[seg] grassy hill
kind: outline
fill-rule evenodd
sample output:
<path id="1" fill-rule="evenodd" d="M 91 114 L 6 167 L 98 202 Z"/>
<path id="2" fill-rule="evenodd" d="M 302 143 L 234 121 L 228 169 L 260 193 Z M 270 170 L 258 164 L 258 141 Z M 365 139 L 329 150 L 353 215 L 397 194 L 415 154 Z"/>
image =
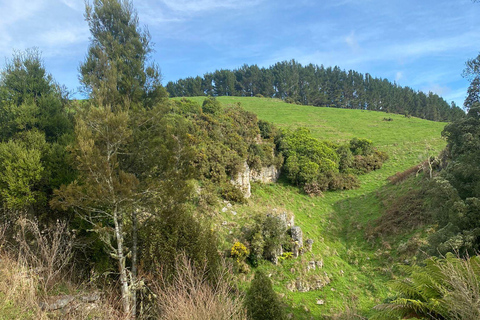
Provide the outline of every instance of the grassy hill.
<path id="1" fill-rule="evenodd" d="M 388 153 L 390 158 L 381 169 L 360 177 L 361 187 L 355 190 L 328 192 L 322 197 L 311 198 L 298 189 L 281 182 L 269 185 L 254 184 L 252 197 L 246 205 L 234 205 L 232 209 L 218 216 L 218 228 L 225 237 L 226 246 L 235 241 L 235 229 L 249 222 L 254 214 L 265 214 L 274 210 L 285 210 L 295 214 L 295 224 L 302 228 L 305 239 L 314 239 L 313 250 L 297 259 L 287 260 L 277 266 L 265 262 L 259 267 L 271 274 L 276 290 L 282 295 L 297 319 L 326 318 L 341 314 L 347 318 L 353 318 L 356 312 L 365 316 L 371 314 L 371 308 L 382 301 L 389 294 L 385 283 L 395 275 L 395 264 L 402 261 L 396 249 L 399 245 L 421 237 L 423 230 L 414 230 L 409 234 L 390 239 L 368 239 L 365 232 L 376 218 L 383 212 L 383 198 L 389 195 L 400 195 L 414 188 L 414 181 L 398 186 L 388 185 L 386 178 L 419 163 L 430 155 L 437 155 L 446 145 L 440 134 L 446 124 L 392 114 L 369 111 L 325 108 L 288 104 L 278 100 L 259 98 L 219 97 L 219 101 L 226 105 L 240 102 L 245 109 L 257 114 L 260 119 L 269 121 L 283 128 L 307 127 L 319 139 L 341 142 L 345 142 L 354 137 L 371 139 L 377 148 Z M 310 284 L 318 280 L 327 284 L 322 289 L 306 292 L 291 291 L 287 288 L 292 286 L 299 280 Z M 308 261 L 323 261 L 323 268 L 307 271 Z M 199 97 L 191 99 L 200 102 L 205 98 Z"/>

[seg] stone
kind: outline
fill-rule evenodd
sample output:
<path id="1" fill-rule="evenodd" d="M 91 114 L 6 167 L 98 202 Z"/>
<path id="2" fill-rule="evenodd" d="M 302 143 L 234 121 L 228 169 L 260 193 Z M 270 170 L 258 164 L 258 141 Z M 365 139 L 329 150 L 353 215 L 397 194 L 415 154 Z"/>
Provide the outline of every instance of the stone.
<path id="1" fill-rule="evenodd" d="M 245 161 L 242 168 L 235 178 L 230 181 L 233 185 L 240 189 L 245 198 L 249 198 L 251 195 L 250 174 L 250 169 L 246 161 Z"/>
<path id="2" fill-rule="evenodd" d="M 226 206 L 228 207 L 226 208 L 231 208 L 232 206 L 232 204 L 228 202 Z"/>
<path id="3" fill-rule="evenodd" d="M 278 257 L 282 256 L 283 252 L 283 248 L 280 244 L 278 247 L 271 252 L 270 253 L 271 260 L 275 265 L 278 264 Z"/>
<path id="4" fill-rule="evenodd" d="M 316 266 L 315 261 L 309 261 L 308 268 L 309 272 L 311 270 L 316 270 Z"/>
<path id="5" fill-rule="evenodd" d="M 318 299 L 316 302 L 317 305 L 324 305 L 325 303 L 326 302 L 322 299 Z"/>
<path id="6" fill-rule="evenodd" d="M 317 260 L 316 262 L 316 266 L 319 268 L 323 268 L 323 260 Z"/>
<path id="7" fill-rule="evenodd" d="M 292 255 L 294 258 L 298 258 L 300 254 L 300 246 L 296 243 L 294 243 L 292 249 Z"/>
<path id="8" fill-rule="evenodd" d="M 294 282 L 289 282 L 288 284 L 287 282 L 286 289 L 292 292 L 294 292 L 296 288 L 296 283 Z"/>
<path id="9" fill-rule="evenodd" d="M 301 249 L 303 246 L 303 234 L 301 229 L 299 226 L 295 226 L 291 228 L 291 232 L 292 240 L 298 244 Z"/>
<path id="10" fill-rule="evenodd" d="M 250 169 L 246 161 L 245 161 L 242 168 L 235 178 L 230 181 L 233 185 L 241 190 L 245 198 L 249 198 L 251 195 L 251 181 L 257 182 L 267 183 L 276 182 L 280 175 L 280 170 L 273 165 L 267 167 L 263 167 L 258 171 Z"/>
<path id="11" fill-rule="evenodd" d="M 314 288 L 316 290 L 322 289 L 325 284 L 324 281 L 320 280 L 322 279 L 318 279 L 313 283 L 312 288 Z"/>
<path id="12" fill-rule="evenodd" d="M 312 239 L 307 239 L 306 241 L 306 245 L 305 247 L 307 251 L 312 251 L 312 247 L 314 242 Z"/>
<path id="13" fill-rule="evenodd" d="M 296 282 L 296 289 L 300 292 L 308 292 L 309 290 L 308 284 L 304 283 L 299 279 L 297 279 Z"/>
<path id="14" fill-rule="evenodd" d="M 278 179 L 280 175 L 280 170 L 278 169 L 273 165 L 266 167 L 262 167 L 259 171 L 255 170 L 251 170 L 250 174 L 251 176 L 251 181 L 257 182 L 268 183 L 276 182 Z"/>
<path id="15" fill-rule="evenodd" d="M 80 299 L 81 302 L 88 303 L 92 303 L 97 301 L 100 300 L 100 293 L 96 292 L 93 293 L 81 296 Z"/>
<path id="16" fill-rule="evenodd" d="M 226 211 L 229 210 L 225 207 L 223 207 L 221 211 L 222 211 L 222 213 L 228 212 Z"/>
<path id="17" fill-rule="evenodd" d="M 39 303 L 42 310 L 52 311 L 61 309 L 65 307 L 75 299 L 73 296 L 67 295 L 63 295 L 59 296 L 47 297 L 47 301 Z"/>

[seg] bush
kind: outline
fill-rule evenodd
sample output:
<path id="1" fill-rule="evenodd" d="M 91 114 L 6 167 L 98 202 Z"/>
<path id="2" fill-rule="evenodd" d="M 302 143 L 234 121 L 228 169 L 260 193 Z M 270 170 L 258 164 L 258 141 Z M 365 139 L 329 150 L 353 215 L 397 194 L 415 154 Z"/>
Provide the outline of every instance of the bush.
<path id="1" fill-rule="evenodd" d="M 221 193 L 222 198 L 228 201 L 236 202 L 239 203 L 243 203 L 245 202 L 245 198 L 241 190 L 235 186 L 230 183 L 226 183 L 222 184 L 222 188 Z"/>
<path id="2" fill-rule="evenodd" d="M 217 277 L 217 285 L 213 286 L 207 280 L 206 270 L 201 268 L 196 268 L 192 262 L 183 254 L 176 259 L 176 266 L 177 274 L 172 282 L 166 281 L 154 284 L 154 291 L 157 297 L 157 314 L 156 319 L 167 320 L 222 320 L 226 319 L 235 320 L 246 320 L 246 314 L 243 304 L 243 297 L 233 290 L 230 284 L 228 268 L 221 268 L 222 272 Z"/>
<path id="3" fill-rule="evenodd" d="M 374 308 L 379 311 L 372 319 L 395 319 L 409 317 L 428 319 L 453 319 L 472 320 L 480 318 L 480 275 L 480 258 L 476 256 L 464 260 L 457 257 L 450 253 L 443 259 L 429 258 L 424 267 L 417 266 L 405 267 L 409 277 L 393 281 L 390 286 L 397 292 L 397 296 Z"/>
<path id="4" fill-rule="evenodd" d="M 207 97 L 203 102 L 202 107 L 202 111 L 205 113 L 211 114 L 213 115 L 218 114 L 221 110 L 222 108 L 220 102 L 219 102 L 213 97 Z"/>
<path id="5" fill-rule="evenodd" d="M 273 289 L 271 280 L 261 271 L 257 271 L 246 296 L 246 300 L 245 300 L 247 309 L 248 319 L 253 320 L 280 320 L 285 319 L 285 315 L 279 299 Z"/>
<path id="6" fill-rule="evenodd" d="M 238 263 L 245 261 L 245 260 L 249 254 L 249 251 L 244 244 L 240 242 L 236 242 L 232 247 L 230 251 L 230 253 L 231 257 L 235 258 Z"/>

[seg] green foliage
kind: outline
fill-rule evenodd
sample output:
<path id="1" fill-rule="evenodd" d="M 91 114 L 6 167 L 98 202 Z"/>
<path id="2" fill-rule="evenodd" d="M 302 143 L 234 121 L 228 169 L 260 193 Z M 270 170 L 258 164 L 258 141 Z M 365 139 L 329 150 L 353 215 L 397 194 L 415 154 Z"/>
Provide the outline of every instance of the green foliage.
<path id="1" fill-rule="evenodd" d="M 480 309 L 475 301 L 480 294 L 480 263 L 478 255 L 464 260 L 456 257 L 452 254 L 448 254 L 444 259 L 428 258 L 423 266 L 416 266 L 404 267 L 407 277 L 390 282 L 392 288 L 398 295 L 381 305 L 376 306 L 375 309 L 381 311 L 372 318 L 374 319 L 398 319 L 407 317 L 411 318 L 434 319 L 477 319 L 480 314 Z"/>
<path id="2" fill-rule="evenodd" d="M 42 149 L 27 147 L 24 143 L 11 140 L 4 143 L 0 143 L 0 199 L 8 209 L 19 209 L 26 208 L 35 203 L 40 195 L 37 188 L 42 176 L 44 169 L 41 161 Z"/>
<path id="3" fill-rule="evenodd" d="M 16 53 L 11 61 L 8 61 L 0 77 L 0 117 L 2 124 L 0 131 L 0 139 L 5 141 L 20 132 L 36 128 L 45 133 L 46 139 L 51 142 L 56 141 L 66 134 L 71 133 L 73 126 L 66 112 L 66 100 L 60 88 L 54 82 L 51 76 L 46 72 L 39 52 L 35 50 L 28 50 L 24 52 Z"/>
<path id="4" fill-rule="evenodd" d="M 202 110 L 204 113 L 208 113 L 214 115 L 219 113 L 221 109 L 221 104 L 213 97 L 209 97 L 205 99 L 202 105 Z"/>
<path id="5" fill-rule="evenodd" d="M 228 181 L 233 178 L 243 169 L 245 161 L 250 169 L 258 170 L 265 166 L 274 165 L 279 168 L 283 162 L 283 157 L 276 151 L 273 137 L 265 140 L 259 139 L 260 131 L 258 119 L 254 114 L 246 111 L 236 104 L 230 106 L 222 107 L 219 102 L 212 98 L 206 98 L 201 108 L 198 103 L 185 99 L 174 101 L 169 112 L 173 114 L 181 115 L 188 124 L 188 133 L 194 146 L 195 153 L 193 162 L 198 174 L 197 178 L 204 182 L 208 180 L 216 184 L 217 191 L 202 189 L 202 193 L 217 193 L 227 200 L 237 202 L 243 202 L 244 198 L 242 192 Z"/>
<path id="6" fill-rule="evenodd" d="M 28 50 L 24 52 L 15 53 L 12 60 L 8 60 L 0 76 L 0 201 L 6 211 L 19 210 L 26 211 L 39 217 L 53 218 L 52 214 L 44 215 L 49 210 L 48 203 L 54 189 L 64 182 L 70 182 L 75 174 L 68 162 L 67 157 L 66 146 L 69 142 L 73 129 L 72 122 L 67 112 L 68 103 L 66 96 L 45 69 L 40 54 L 37 50 Z M 17 216 L 9 216 L 9 219 L 15 220 Z"/>
<path id="7" fill-rule="evenodd" d="M 304 187 L 304 191 L 310 195 L 320 195 L 323 191 L 330 190 L 340 190 L 357 188 L 359 185 L 359 180 L 352 174 L 364 174 L 381 168 L 383 163 L 388 157 L 386 154 L 375 149 L 372 142 L 366 139 L 352 139 L 348 145 L 338 145 L 334 143 L 326 141 L 322 142 L 312 137 L 308 129 L 300 128 L 293 132 L 288 132 L 284 134 L 280 141 L 280 147 L 286 159 L 284 166 L 285 172 L 288 180 L 297 185 Z"/>
<path id="8" fill-rule="evenodd" d="M 285 223 L 279 217 L 268 215 L 266 216 L 257 216 L 254 223 L 244 230 L 243 237 L 250 250 L 249 261 L 252 266 L 257 266 L 260 259 L 265 259 L 270 261 L 275 257 L 279 255 L 279 251 L 284 247 L 288 246 L 289 242 Z"/>
<path id="9" fill-rule="evenodd" d="M 479 109 L 474 107 L 469 110 L 467 117 L 445 127 L 443 134 L 447 139 L 447 153 L 449 157 L 447 166 L 441 173 L 441 175 L 433 180 L 428 190 L 432 198 L 430 209 L 439 225 L 440 230 L 430 238 L 432 254 L 436 251 L 442 253 L 456 251 L 462 253 L 466 252 L 474 253 L 480 249 L 480 200 L 478 196 L 480 191 L 480 166 L 478 160 L 480 156 L 480 122 Z"/>
<path id="10" fill-rule="evenodd" d="M 93 5 L 87 4 L 85 16 L 91 32 L 91 41 L 85 62 L 80 67 L 80 81 L 92 96 L 101 99 L 101 103 L 109 103 L 113 106 L 117 104 L 133 104 L 142 103 L 144 107 L 151 107 L 167 96 L 160 82 L 160 73 L 157 66 L 153 63 L 148 65 L 148 59 L 152 49 L 150 43 L 150 36 L 147 30 L 142 30 L 139 26 L 138 17 L 130 1 L 116 0 L 94 0 Z"/>
<path id="11" fill-rule="evenodd" d="M 245 303 L 246 303 L 248 319 L 253 320 L 280 320 L 285 319 L 285 314 L 278 296 L 273 289 L 271 280 L 261 271 L 257 271 L 248 291 L 246 297 Z"/>
<path id="12" fill-rule="evenodd" d="M 308 129 L 300 128 L 292 132 L 286 133 L 281 143 L 280 149 L 285 157 L 285 164 L 284 169 L 289 180 L 295 184 L 302 185 L 315 181 L 323 174 L 330 172 L 338 172 L 338 156 L 335 151 L 324 143 L 312 137 Z"/>
<path id="13" fill-rule="evenodd" d="M 199 77 L 191 77 L 166 84 L 171 97 L 203 96 L 208 95 L 222 96 L 263 97 L 283 99 L 292 109 L 295 104 L 311 105 L 315 106 L 378 111 L 409 115 L 436 121 L 450 121 L 459 119 L 464 116 L 463 110 L 454 104 L 450 104 L 436 94 L 419 92 L 407 87 L 402 87 L 381 78 L 374 78 L 369 74 L 362 74 L 352 70 L 346 71 L 336 67 L 325 67 L 311 64 L 303 66 L 295 60 L 279 62 L 267 68 L 260 68 L 256 65 L 246 65 L 234 70 L 218 70 L 212 73 L 205 74 L 203 78 Z M 472 82 L 470 91 L 478 90 L 476 94 L 469 94 L 471 102 L 479 101 L 478 89 L 480 81 L 478 80 L 479 58 L 470 60 L 467 66 L 466 75 L 473 76 L 476 80 Z"/>
<path id="14" fill-rule="evenodd" d="M 374 149 L 372 141 L 367 139 L 357 138 L 352 138 L 354 139 L 350 140 L 349 147 L 351 151 L 354 156 L 360 155 L 365 156 L 371 155 L 374 151 Z"/>

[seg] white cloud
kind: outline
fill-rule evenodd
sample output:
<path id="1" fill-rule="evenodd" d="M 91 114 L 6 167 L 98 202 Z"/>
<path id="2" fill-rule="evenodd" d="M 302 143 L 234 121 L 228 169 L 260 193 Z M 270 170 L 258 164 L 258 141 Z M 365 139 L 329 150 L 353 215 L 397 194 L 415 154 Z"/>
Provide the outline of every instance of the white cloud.
<path id="1" fill-rule="evenodd" d="M 246 0 L 242 1 L 234 0 L 162 0 L 162 2 L 169 8 L 173 10 L 188 13 L 194 13 L 222 8 L 227 8 L 232 9 L 252 6 L 256 5 L 263 0 Z"/>
<path id="2" fill-rule="evenodd" d="M 355 35 L 355 31 L 352 31 L 345 39 L 345 41 L 350 48 L 355 52 L 358 52 L 360 48 L 357 39 Z"/>
<path id="3" fill-rule="evenodd" d="M 41 42 L 47 46 L 67 46 L 71 44 L 89 40 L 88 39 L 89 31 L 87 27 L 56 28 L 48 30 L 42 34 L 40 38 Z"/>
<path id="4" fill-rule="evenodd" d="M 65 4 L 67 6 L 76 11 L 81 11 L 82 13 L 85 9 L 85 2 L 82 0 L 61 0 L 61 2 Z"/>
<path id="5" fill-rule="evenodd" d="M 398 71 L 395 76 L 395 81 L 397 82 L 403 78 L 403 72 L 399 71 Z"/>
<path id="6" fill-rule="evenodd" d="M 8 26 L 16 22 L 24 20 L 34 16 L 36 12 L 40 10 L 44 4 L 42 0 L 33 1 L 25 0 L 17 0 L 13 1 L 4 1 L 0 2 L 0 12 L 2 12 L 2 17 L 0 20 L 0 27 Z"/>

